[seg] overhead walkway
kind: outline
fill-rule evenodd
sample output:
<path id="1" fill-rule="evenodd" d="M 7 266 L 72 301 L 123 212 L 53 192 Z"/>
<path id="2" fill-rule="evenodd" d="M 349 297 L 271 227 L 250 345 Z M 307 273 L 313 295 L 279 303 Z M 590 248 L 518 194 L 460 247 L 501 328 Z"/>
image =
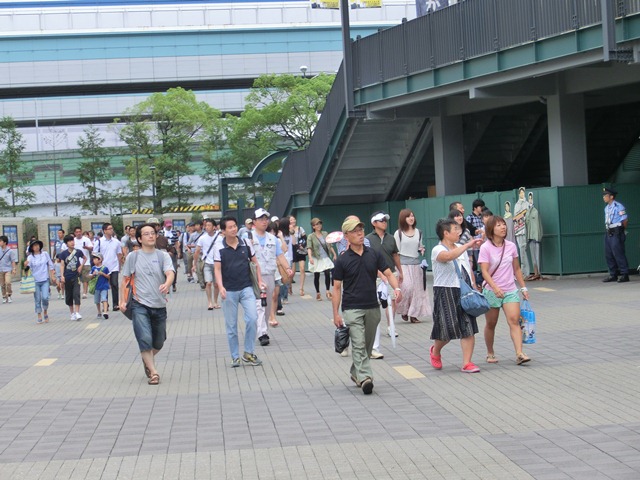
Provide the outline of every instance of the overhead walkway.
<path id="1" fill-rule="evenodd" d="M 608 181 L 640 137 L 640 0 L 608 1 L 610 10 L 603 12 L 599 1 L 547 0 L 475 0 L 461 3 L 355 41 L 352 45 L 355 112 L 345 111 L 344 68 L 340 69 L 308 150 L 292 153 L 287 160 L 269 210 L 280 215 L 300 207 L 389 201 L 410 198 L 512 188 L 519 185 L 542 186 L 578 185 Z"/>

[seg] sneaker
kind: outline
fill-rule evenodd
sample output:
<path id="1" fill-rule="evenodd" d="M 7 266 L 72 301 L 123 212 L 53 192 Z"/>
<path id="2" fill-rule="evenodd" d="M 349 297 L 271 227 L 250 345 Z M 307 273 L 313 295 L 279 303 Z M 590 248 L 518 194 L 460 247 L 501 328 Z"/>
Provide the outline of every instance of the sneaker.
<path id="1" fill-rule="evenodd" d="M 259 341 L 261 346 L 265 346 L 269 345 L 270 341 L 268 336 L 267 335 L 263 335 L 258 338 Z"/>
<path id="2" fill-rule="evenodd" d="M 245 352 L 242 358 L 243 361 L 253 366 L 258 366 L 262 365 L 262 361 L 258 359 L 258 358 L 255 354 L 251 353 Z"/>
<path id="3" fill-rule="evenodd" d="M 346 348 L 339 354 L 343 357 L 348 357 L 349 355 L 348 348 Z"/>
<path id="4" fill-rule="evenodd" d="M 235 368 L 240 367 L 241 363 L 240 364 L 240 359 L 239 357 L 237 358 L 232 359 L 231 366 L 233 368 Z"/>
<path id="5" fill-rule="evenodd" d="M 434 344 L 430 348 L 429 352 L 430 356 L 430 361 L 433 368 L 438 369 L 442 369 L 442 366 L 441 355 L 437 356 L 433 355 Z"/>
<path id="6" fill-rule="evenodd" d="M 9 296 L 7 300 L 9 302 L 7 303 L 12 303 L 12 298 Z"/>
<path id="7" fill-rule="evenodd" d="M 82 296 L 83 299 L 86 299 L 87 298 L 87 294 L 83 293 Z"/>
<path id="8" fill-rule="evenodd" d="M 387 336 L 390 337 L 391 337 L 391 332 L 389 327 L 387 327 Z M 395 334 L 396 339 L 399 335 L 396 331 Z"/>
<path id="9" fill-rule="evenodd" d="M 97 314 L 96 319 L 102 319 L 102 314 Z"/>
<path id="10" fill-rule="evenodd" d="M 373 390 L 373 383 L 371 379 L 367 377 L 362 383 L 361 387 L 364 394 L 367 395 L 371 394 Z"/>
<path id="11" fill-rule="evenodd" d="M 276 315 L 279 316 L 284 316 L 285 314 L 286 313 L 282 310 L 277 310 Z"/>
<path id="12" fill-rule="evenodd" d="M 370 356 L 370 359 L 383 359 L 384 357 L 384 355 L 382 353 L 375 349 L 373 349 Z"/>
<path id="13" fill-rule="evenodd" d="M 75 319 L 76 321 L 80 321 L 82 318 L 82 316 L 79 312 L 75 314 Z"/>
<path id="14" fill-rule="evenodd" d="M 464 366 L 461 370 L 462 372 L 467 373 L 476 373 L 480 372 L 480 369 L 474 363 L 470 362 Z"/>
<path id="15" fill-rule="evenodd" d="M 74 313 L 73 312 L 70 316 L 70 320 L 73 321 L 77 320 L 76 319 L 76 314 Z"/>
<path id="16" fill-rule="evenodd" d="M 109 318 L 109 315 L 105 313 L 105 314 L 102 315 L 103 319 L 105 319 L 105 320 Z"/>
<path id="17" fill-rule="evenodd" d="M 5 298 L 3 298 L 2 301 L 3 305 L 5 303 L 7 303 L 7 299 Z"/>

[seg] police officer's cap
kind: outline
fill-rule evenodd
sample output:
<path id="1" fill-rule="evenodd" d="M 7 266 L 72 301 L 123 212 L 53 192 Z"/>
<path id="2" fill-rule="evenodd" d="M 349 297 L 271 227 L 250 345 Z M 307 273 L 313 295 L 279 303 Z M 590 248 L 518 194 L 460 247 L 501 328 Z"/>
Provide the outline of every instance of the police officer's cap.
<path id="1" fill-rule="evenodd" d="M 603 195 L 608 194 L 614 196 L 615 196 L 619 193 L 617 191 L 612 188 L 608 187 L 603 187 Z"/>

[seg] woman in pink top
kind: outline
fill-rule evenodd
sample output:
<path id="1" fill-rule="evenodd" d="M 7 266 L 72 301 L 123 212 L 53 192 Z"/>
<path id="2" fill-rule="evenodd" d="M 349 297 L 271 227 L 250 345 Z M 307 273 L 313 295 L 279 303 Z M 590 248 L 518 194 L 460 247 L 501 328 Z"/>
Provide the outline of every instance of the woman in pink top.
<path id="1" fill-rule="evenodd" d="M 506 220 L 499 216 L 492 216 L 486 224 L 486 233 L 487 241 L 481 246 L 478 260 L 485 283 L 483 292 L 489 303 L 491 308 L 486 314 L 486 323 L 484 331 L 488 363 L 498 363 L 494 350 L 494 336 L 501 306 L 507 319 L 516 354 L 516 363 L 520 365 L 531 360 L 522 350 L 522 333 L 519 325 L 520 305 L 520 299 L 519 292 L 522 292 L 524 298 L 528 300 L 529 296 L 521 270 L 516 247 L 513 242 L 506 240 L 507 230 Z M 516 278 L 521 287 L 517 288 L 515 282 Z"/>

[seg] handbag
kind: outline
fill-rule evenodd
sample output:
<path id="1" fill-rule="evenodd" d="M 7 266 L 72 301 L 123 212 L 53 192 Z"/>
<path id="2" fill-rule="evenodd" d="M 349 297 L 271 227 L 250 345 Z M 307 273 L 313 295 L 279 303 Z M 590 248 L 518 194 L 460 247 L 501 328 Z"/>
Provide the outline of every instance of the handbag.
<path id="1" fill-rule="evenodd" d="M 334 344 L 336 353 L 341 353 L 348 348 L 350 342 L 349 331 L 349 327 L 345 325 L 340 326 L 342 327 L 336 328 L 335 333 L 335 337 Z"/>
<path id="2" fill-rule="evenodd" d="M 536 316 L 528 300 L 523 300 L 521 304 L 519 323 L 522 331 L 523 343 L 526 344 L 536 344 Z"/>
<path id="3" fill-rule="evenodd" d="M 291 283 L 292 279 L 287 272 L 287 270 L 278 263 L 276 261 L 278 270 L 281 276 L 281 280 L 283 284 L 288 285 Z"/>
<path id="4" fill-rule="evenodd" d="M 250 277 L 251 277 L 253 291 L 256 299 L 260 299 L 260 295 L 261 291 L 259 285 L 257 273 L 257 265 L 251 261 L 251 250 L 245 239 L 244 242 L 247 248 L 248 260 Z"/>
<path id="5" fill-rule="evenodd" d="M 466 283 L 462 276 L 457 260 L 454 260 L 454 265 L 459 279 L 461 299 L 460 299 L 462 308 L 465 312 L 474 317 L 477 317 L 486 313 L 490 308 L 489 303 L 483 294 L 474 289 Z"/>
<path id="6" fill-rule="evenodd" d="M 35 293 L 36 288 L 35 281 L 33 275 L 29 273 L 29 274 L 22 276 L 20 284 L 20 294 L 31 294 Z"/>

